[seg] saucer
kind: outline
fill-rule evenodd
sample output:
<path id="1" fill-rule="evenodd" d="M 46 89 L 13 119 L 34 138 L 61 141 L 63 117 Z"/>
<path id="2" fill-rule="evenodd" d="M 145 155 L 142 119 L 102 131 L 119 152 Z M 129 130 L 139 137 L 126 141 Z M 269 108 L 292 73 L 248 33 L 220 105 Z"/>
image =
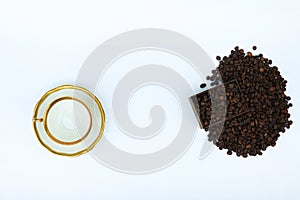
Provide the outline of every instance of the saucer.
<path id="1" fill-rule="evenodd" d="M 55 88 L 45 93 L 44 95 L 35 106 L 34 113 L 32 121 L 34 130 L 39 141 L 43 146 L 53 153 L 64 156 L 78 156 L 89 151 L 98 143 L 102 136 L 104 131 L 105 118 L 105 114 L 101 103 L 96 96 L 86 89 L 81 87 L 70 85 L 64 85 Z"/>

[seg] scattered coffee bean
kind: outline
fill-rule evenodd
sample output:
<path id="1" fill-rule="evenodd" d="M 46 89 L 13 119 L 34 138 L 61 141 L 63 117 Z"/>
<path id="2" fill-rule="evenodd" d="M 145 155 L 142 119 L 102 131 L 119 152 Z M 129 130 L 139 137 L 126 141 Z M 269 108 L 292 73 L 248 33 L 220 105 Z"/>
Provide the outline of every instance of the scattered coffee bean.
<path id="1" fill-rule="evenodd" d="M 200 86 L 200 88 L 205 88 L 207 85 L 204 83 L 203 82 Z"/>
<path id="2" fill-rule="evenodd" d="M 221 57 L 220 56 L 216 56 L 216 60 L 221 60 Z"/>
<path id="3" fill-rule="evenodd" d="M 253 50 L 257 50 L 257 47 L 255 46 L 252 47 Z"/>

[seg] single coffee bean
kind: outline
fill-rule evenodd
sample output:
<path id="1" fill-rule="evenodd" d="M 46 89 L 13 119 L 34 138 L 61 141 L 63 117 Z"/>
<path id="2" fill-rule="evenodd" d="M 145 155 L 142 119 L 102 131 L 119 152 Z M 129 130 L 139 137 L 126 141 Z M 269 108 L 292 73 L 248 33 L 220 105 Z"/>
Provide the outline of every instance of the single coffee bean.
<path id="1" fill-rule="evenodd" d="M 200 86 L 200 88 L 205 88 L 207 85 L 204 83 L 203 82 Z"/>
<path id="2" fill-rule="evenodd" d="M 252 47 L 253 50 L 257 50 L 257 47 L 255 46 Z"/>

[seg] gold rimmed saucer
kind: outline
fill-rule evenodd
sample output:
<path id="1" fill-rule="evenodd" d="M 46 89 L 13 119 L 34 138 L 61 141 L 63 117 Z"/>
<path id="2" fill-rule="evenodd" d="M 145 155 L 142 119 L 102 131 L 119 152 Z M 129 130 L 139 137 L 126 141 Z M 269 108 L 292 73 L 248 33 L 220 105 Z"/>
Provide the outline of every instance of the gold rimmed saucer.
<path id="1" fill-rule="evenodd" d="M 99 141 L 103 135 L 105 122 L 105 114 L 101 103 L 96 96 L 86 89 L 81 87 L 70 85 L 64 85 L 55 88 L 45 93 L 35 106 L 34 113 L 32 121 L 34 130 L 39 141 L 43 146 L 53 153 L 64 156 L 78 156 L 91 150 Z"/>

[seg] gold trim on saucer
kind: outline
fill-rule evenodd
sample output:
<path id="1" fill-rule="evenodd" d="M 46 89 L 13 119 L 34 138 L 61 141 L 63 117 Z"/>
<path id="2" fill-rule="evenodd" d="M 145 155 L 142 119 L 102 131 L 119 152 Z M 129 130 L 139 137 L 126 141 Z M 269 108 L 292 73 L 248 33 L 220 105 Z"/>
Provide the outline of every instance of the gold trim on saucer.
<path id="1" fill-rule="evenodd" d="M 104 131 L 105 119 L 105 114 L 102 106 L 101 103 L 98 98 L 89 91 L 86 89 L 78 86 L 68 85 L 63 85 L 52 89 L 45 93 L 35 106 L 32 120 L 33 126 L 34 131 L 40 143 L 51 152 L 58 155 L 64 156 L 68 156 L 72 157 L 81 155 L 88 152 L 89 151 L 95 147 L 95 146 L 100 140 L 102 136 Z M 83 104 L 87 109 L 89 113 L 90 117 L 90 125 L 88 130 L 86 134 L 81 138 L 80 138 L 78 142 L 77 141 L 69 142 L 60 141 L 52 135 L 48 128 L 47 123 L 47 118 L 49 111 L 53 105 L 54 106 L 57 102 L 64 100 L 66 100 L 69 99 L 77 101 Z M 54 93 L 65 89 L 69 89 L 78 90 L 83 92 L 90 96 L 96 103 L 101 115 L 101 125 L 97 138 L 93 141 L 91 145 L 84 149 L 74 153 L 70 153 L 60 152 L 53 149 L 42 140 L 40 136 L 39 132 L 37 128 L 37 123 L 44 123 L 44 128 L 48 136 L 55 142 L 59 143 L 63 145 L 68 145 L 68 146 L 76 144 L 86 138 L 91 130 L 92 126 L 92 115 L 90 110 L 86 104 L 81 100 L 73 97 L 66 96 L 55 100 L 49 104 L 44 114 L 44 118 L 38 118 L 38 111 L 41 105 L 47 98 L 49 96 Z"/>

